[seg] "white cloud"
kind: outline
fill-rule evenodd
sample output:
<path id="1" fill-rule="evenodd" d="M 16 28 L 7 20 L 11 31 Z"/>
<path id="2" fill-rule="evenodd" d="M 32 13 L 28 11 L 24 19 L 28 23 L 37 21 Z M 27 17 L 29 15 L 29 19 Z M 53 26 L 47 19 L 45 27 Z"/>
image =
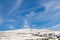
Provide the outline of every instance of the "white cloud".
<path id="1" fill-rule="evenodd" d="M 52 26 L 52 27 L 46 29 L 49 29 L 60 30 L 60 23 L 58 24 Z"/>
<path id="2" fill-rule="evenodd" d="M 1 25 L 4 21 L 4 20 L 0 15 L 0 23 Z"/>
<path id="3" fill-rule="evenodd" d="M 46 6 L 47 9 L 46 10 L 44 14 L 45 15 L 43 19 L 42 17 L 42 20 L 46 20 L 46 21 L 50 20 L 51 21 L 47 24 L 41 25 L 43 26 L 47 25 L 46 26 L 53 24 L 52 25 L 56 22 L 58 22 L 59 19 L 60 21 L 60 5 L 58 1 L 56 2 L 57 1 L 53 1 L 46 4 L 50 6 Z M 49 5 L 50 4 L 52 5 Z M 43 15 L 42 14 L 42 16 L 43 16 Z"/>
<path id="4" fill-rule="evenodd" d="M 27 13 L 27 17 L 25 17 L 34 21 L 36 22 L 39 21 L 48 21 L 48 23 L 41 26 L 42 27 L 46 27 L 44 26 L 49 27 L 51 25 L 53 25 L 55 28 L 56 24 L 55 27 L 53 24 L 57 23 L 58 21 L 59 23 L 60 17 L 60 2 L 57 0 L 52 0 L 54 1 L 51 0 L 51 1 L 43 3 L 42 5 L 46 8 L 44 12 L 39 13 L 35 13 L 34 10 L 32 11 L 28 14 Z M 19 6 L 22 1 L 20 0 L 18 1 L 17 2 L 16 6 L 12 9 L 11 10 L 9 13 L 11 13 Z M 31 26 L 28 26 L 32 24 L 29 24 L 27 20 L 24 20 L 24 28 L 29 28 Z M 38 6 L 39 7 L 35 7 L 30 9 L 26 9 L 25 11 L 31 10 L 32 9 L 36 9 L 40 7 Z M 22 12 L 24 11 L 19 11 Z M 53 26 L 52 28 L 54 29 Z M 34 16 L 34 17 L 33 18 L 33 16 Z M 31 19 L 31 18 L 32 18 L 33 19 Z M 56 28 L 57 28 L 57 27 L 56 26 Z"/>
<path id="5" fill-rule="evenodd" d="M 16 20 L 12 19 L 6 19 L 7 22 L 16 22 Z"/>
<path id="6" fill-rule="evenodd" d="M 53 1 L 52 0 L 48 2 L 43 3 L 42 5 L 45 6 L 45 8 L 46 8 L 44 12 L 41 12 L 41 13 L 35 13 L 33 12 L 31 13 L 33 16 L 36 16 L 34 18 L 32 18 L 34 22 L 34 21 L 37 22 L 37 21 L 48 21 L 48 23 L 43 25 L 39 27 L 44 27 L 45 28 L 45 27 L 49 27 L 52 26 L 52 25 L 55 27 L 56 26 L 56 28 L 59 28 L 56 25 L 54 26 L 55 23 L 60 23 L 60 1 L 59 0 L 54 0 Z M 54 29 L 53 26 L 52 29 Z M 29 14 L 30 17 L 30 14 Z M 33 17 L 31 16 L 31 17 Z"/>
<path id="7" fill-rule="evenodd" d="M 34 14 L 34 11 L 31 11 L 30 13 L 26 15 L 26 18 L 31 18 L 35 15 L 37 14 Z"/>
<path id="8" fill-rule="evenodd" d="M 8 24 L 4 26 L 7 26 L 7 28 L 12 29 L 16 29 L 16 26 L 11 24 Z"/>
<path id="9" fill-rule="evenodd" d="M 30 26 L 28 25 L 30 25 L 27 19 L 24 20 L 23 28 L 30 28 Z"/>
<path id="10" fill-rule="evenodd" d="M 58 0 L 54 0 L 56 1 L 51 1 L 44 4 L 43 4 L 46 8 L 46 13 L 50 13 L 49 12 L 51 13 L 57 10 L 58 9 L 60 9 L 60 5 Z"/>
<path id="11" fill-rule="evenodd" d="M 14 11 L 16 10 L 16 7 L 17 9 L 20 4 L 21 4 L 22 0 L 18 0 L 16 4 L 11 10 L 9 13 L 10 14 Z"/>

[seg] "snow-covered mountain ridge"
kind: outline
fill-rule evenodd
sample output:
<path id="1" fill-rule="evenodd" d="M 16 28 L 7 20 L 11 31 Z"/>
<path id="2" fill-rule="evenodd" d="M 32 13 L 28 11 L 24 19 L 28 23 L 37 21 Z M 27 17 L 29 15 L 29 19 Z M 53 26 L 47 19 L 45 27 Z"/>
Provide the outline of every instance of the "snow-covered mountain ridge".
<path id="1" fill-rule="evenodd" d="M 39 39 L 44 38 L 49 38 L 51 36 L 53 38 L 57 38 L 58 35 L 60 38 L 60 31 L 49 30 L 45 29 L 17 29 L 19 30 L 15 30 L 5 31 L 0 31 L 0 40 L 19 40 L 23 39 L 21 40 L 33 39 L 38 39 L 41 38 Z"/>

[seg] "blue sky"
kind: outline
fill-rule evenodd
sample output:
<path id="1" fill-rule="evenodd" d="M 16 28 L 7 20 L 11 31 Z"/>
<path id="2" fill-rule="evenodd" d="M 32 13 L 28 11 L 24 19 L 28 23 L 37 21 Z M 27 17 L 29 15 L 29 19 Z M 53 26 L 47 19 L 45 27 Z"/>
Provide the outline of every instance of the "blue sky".
<path id="1" fill-rule="evenodd" d="M 45 29 L 58 30 L 60 30 L 60 0 L 0 0 L 0 31 L 11 30 L 17 29 L 28 28 L 32 28 Z"/>

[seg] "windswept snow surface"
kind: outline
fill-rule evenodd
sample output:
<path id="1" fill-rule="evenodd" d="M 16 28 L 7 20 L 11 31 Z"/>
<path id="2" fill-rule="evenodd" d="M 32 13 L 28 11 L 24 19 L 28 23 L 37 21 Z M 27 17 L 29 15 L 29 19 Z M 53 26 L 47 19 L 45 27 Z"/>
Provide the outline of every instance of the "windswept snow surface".
<path id="1" fill-rule="evenodd" d="M 0 40 L 23 40 L 32 39 L 36 39 L 34 40 L 41 38 L 39 39 L 44 38 L 48 38 L 46 37 L 40 37 L 40 35 L 52 33 L 56 34 L 60 34 L 60 32 L 58 31 L 49 30 L 43 29 L 17 29 L 19 30 L 15 30 L 5 31 L 0 31 Z"/>

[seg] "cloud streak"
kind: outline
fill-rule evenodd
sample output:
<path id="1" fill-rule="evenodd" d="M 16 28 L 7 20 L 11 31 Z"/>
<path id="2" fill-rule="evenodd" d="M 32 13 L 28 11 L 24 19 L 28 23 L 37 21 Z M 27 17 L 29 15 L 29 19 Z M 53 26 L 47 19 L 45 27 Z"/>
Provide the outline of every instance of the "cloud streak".
<path id="1" fill-rule="evenodd" d="M 52 27 L 46 29 L 55 30 L 60 30 L 60 23 L 57 24 L 52 26 Z"/>
<path id="2" fill-rule="evenodd" d="M 22 0 L 17 0 L 16 4 L 14 3 L 15 5 L 14 4 L 10 11 L 9 11 L 8 16 L 5 18 L 4 19 L 0 19 L 0 23 L 2 23 L 5 22 L 9 29 L 10 28 L 10 29 L 17 29 L 18 27 L 18 25 L 23 28 L 30 28 L 32 26 L 32 29 L 34 27 L 34 28 L 46 28 L 46 29 L 55 29 L 56 28 L 56 29 L 59 29 L 60 27 L 59 26 L 60 26 L 60 1 L 59 0 L 49 0 L 48 2 L 47 0 L 40 0 L 43 1 L 43 3 L 40 3 L 38 2 L 37 5 L 40 4 L 39 6 L 36 6 L 34 5 L 34 7 L 32 7 L 32 5 L 30 5 L 31 3 L 29 3 L 30 1 L 29 2 L 26 1 L 26 2 L 22 3 Z M 22 6 L 25 5 L 25 8 L 23 8 L 23 7 L 21 8 L 22 10 L 16 9 L 20 7 L 20 5 L 22 5 Z M 26 4 L 26 5 L 24 3 L 26 3 L 27 2 L 28 3 L 28 5 Z M 41 9 L 42 6 L 43 10 Z M 22 24 L 23 26 L 20 26 Z M 12 13 L 14 13 L 13 15 Z M 23 17 L 22 15 L 24 15 Z M 16 10 L 18 10 L 16 11 Z M 37 11 L 39 11 L 37 12 Z M 21 14 L 23 14 L 21 15 Z M 21 21 L 21 20 L 23 20 Z M 24 22 L 22 23 L 22 22 Z M 4 25 L 6 25 L 4 24 Z M 47 2 L 46 2 L 47 1 Z M 34 2 L 35 3 L 35 2 Z M 21 4 L 22 3 L 22 4 Z M 41 9 L 41 10 L 40 9 Z M 41 11 L 42 10 L 42 11 Z M 11 15 L 10 15 L 11 14 Z"/>
<path id="3" fill-rule="evenodd" d="M 59 29 L 58 26 L 55 25 L 59 25 L 57 23 L 60 23 L 60 1 L 59 0 L 53 0 L 41 4 L 47 9 L 45 9 L 46 10 L 40 13 L 35 13 L 34 14 L 32 13 L 32 15 L 33 15 L 31 18 L 31 20 L 33 20 L 34 22 L 45 21 L 49 23 L 43 24 L 43 25 L 40 25 L 41 28 L 44 28 L 47 27 L 49 29 L 51 27 L 51 29 L 54 29 L 53 26 L 56 26 L 57 29 Z M 33 16 L 35 16 L 33 17 Z M 36 19 L 38 19 L 36 20 Z"/>
<path id="4" fill-rule="evenodd" d="M 17 9 L 19 5 L 21 5 L 22 0 L 18 0 L 15 6 L 10 10 L 9 14 L 10 14 Z"/>

